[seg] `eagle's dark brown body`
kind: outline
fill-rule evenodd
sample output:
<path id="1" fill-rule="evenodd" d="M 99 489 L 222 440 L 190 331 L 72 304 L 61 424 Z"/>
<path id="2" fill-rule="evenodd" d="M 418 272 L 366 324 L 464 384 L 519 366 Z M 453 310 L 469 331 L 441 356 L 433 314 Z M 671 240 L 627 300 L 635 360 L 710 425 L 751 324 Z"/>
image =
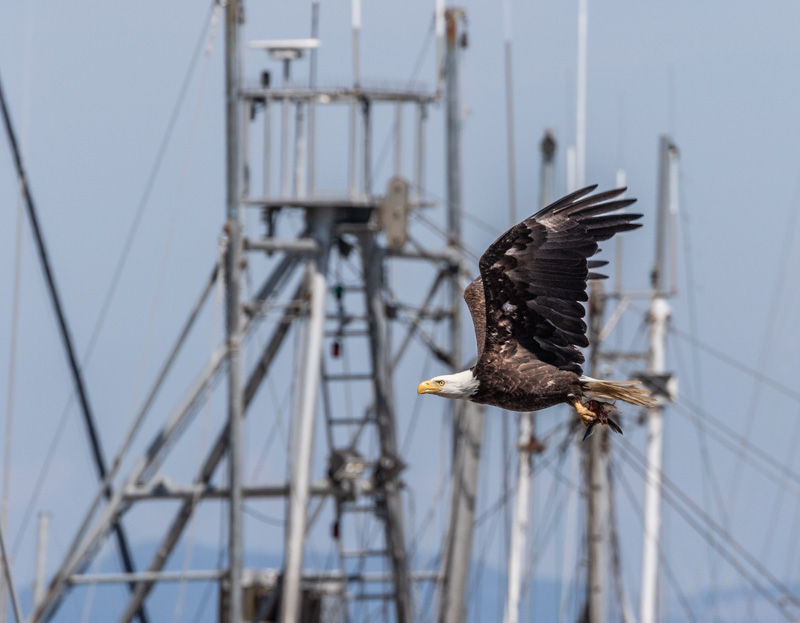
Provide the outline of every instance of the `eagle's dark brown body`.
<path id="1" fill-rule="evenodd" d="M 501 407 L 508 410 L 526 412 L 539 410 L 564 403 L 570 404 L 581 397 L 582 393 L 578 375 L 573 372 L 560 370 L 551 366 L 542 366 L 540 362 L 531 362 L 524 364 L 513 374 L 507 374 L 500 359 L 489 357 L 473 369 L 473 373 L 482 380 L 476 393 L 468 398 L 473 402 Z"/>

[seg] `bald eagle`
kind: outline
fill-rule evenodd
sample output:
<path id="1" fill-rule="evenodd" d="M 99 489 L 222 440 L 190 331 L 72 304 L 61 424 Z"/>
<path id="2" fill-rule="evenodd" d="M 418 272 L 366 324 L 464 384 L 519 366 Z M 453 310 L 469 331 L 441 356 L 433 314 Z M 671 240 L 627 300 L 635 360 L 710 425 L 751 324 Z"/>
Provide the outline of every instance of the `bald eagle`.
<path id="1" fill-rule="evenodd" d="M 478 353 L 476 366 L 459 373 L 435 377 L 418 385 L 418 393 L 463 399 L 515 411 L 533 411 L 564 403 L 572 405 L 587 428 L 584 439 L 591 434 L 596 424 L 606 424 L 621 434 L 621 428 L 610 416 L 618 412 L 613 403 L 618 400 L 645 407 L 654 406 L 653 398 L 638 382 L 598 380 L 582 375 L 584 356 L 579 349 L 589 346 L 583 302 L 587 301 L 587 280 L 606 277 L 591 271 L 608 263 L 589 259 L 599 251 L 598 242 L 607 240 L 618 233 L 639 228 L 641 214 L 626 213 L 608 214 L 635 203 L 636 199 L 617 199 L 626 189 L 618 189 L 591 195 L 596 185 L 569 194 L 508 230 L 486 250 L 479 262 L 480 275 L 465 289 L 464 297 L 474 322 Z"/>

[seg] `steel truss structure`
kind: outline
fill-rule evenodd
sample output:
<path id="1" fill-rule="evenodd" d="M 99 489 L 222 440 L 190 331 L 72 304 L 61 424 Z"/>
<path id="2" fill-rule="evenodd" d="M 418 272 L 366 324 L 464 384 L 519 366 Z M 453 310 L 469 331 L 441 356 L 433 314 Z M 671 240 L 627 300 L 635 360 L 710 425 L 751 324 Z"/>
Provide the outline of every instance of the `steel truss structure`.
<path id="1" fill-rule="evenodd" d="M 431 204 L 424 200 L 425 128 L 429 110 L 441 97 L 440 93 L 355 87 L 318 89 L 313 71 L 309 86 L 294 86 L 290 79 L 290 62 L 309 49 L 316 67 L 315 39 L 259 44 L 283 63 L 283 85 L 272 88 L 266 75 L 258 87 L 244 87 L 241 63 L 241 4 L 233 0 L 226 3 L 226 80 L 227 182 L 224 260 L 214 267 L 198 299 L 44 595 L 35 605 L 32 621 L 50 621 L 72 586 L 88 583 L 125 582 L 135 587 L 118 621 L 133 621 L 158 582 L 219 580 L 221 621 L 314 621 L 351 619 L 351 603 L 366 600 L 385 601 L 393 619 L 405 623 L 415 619 L 414 582 L 436 582 L 441 621 L 463 621 L 483 416 L 474 405 L 463 405 L 456 411 L 449 529 L 442 545 L 441 570 L 417 572 L 410 570 L 403 498 L 404 461 L 399 446 L 393 385 L 397 364 L 415 335 L 450 368 L 461 369 L 461 294 L 466 280 L 461 241 L 458 84 L 459 32 L 465 13 L 455 8 L 447 11 L 446 91 L 448 128 L 448 241 L 441 248 L 428 248 L 412 236 L 408 219 Z M 242 423 L 294 326 L 302 334 L 292 426 L 289 476 L 285 481 L 245 483 L 242 474 Z M 223 275 L 226 289 L 226 338 L 133 466 L 123 475 L 121 465 L 212 290 Z M 150 500 L 174 500 L 180 504 L 143 572 L 87 574 L 90 565 L 130 508 Z M 189 426 L 215 380 L 227 376 L 228 416 L 190 483 L 179 485 L 157 478 L 158 468 Z M 198 569 L 178 573 L 164 570 L 197 508 L 206 500 L 228 500 L 228 563 L 226 569 Z M 344 193 L 322 196 L 315 191 L 316 108 L 336 105 L 351 109 L 350 186 Z M 245 499 L 285 499 L 286 519 L 283 566 L 278 569 L 244 569 L 242 507 Z M 382 195 L 373 188 L 372 128 L 374 108 L 394 108 L 395 173 Z M 338 553 L 338 572 L 304 570 L 307 534 L 325 500 L 336 510 L 332 533 Z M 388 266 L 421 262 L 431 281 L 421 305 L 413 306 L 398 300 L 388 284 Z M 416 126 L 412 180 L 403 177 L 400 142 L 405 108 L 415 108 Z M 345 384 L 370 397 L 363 412 L 349 412 L 332 396 Z M 329 368 L 326 351 L 336 356 L 343 349 L 366 353 L 357 369 L 340 373 Z M 246 370 L 243 350 L 259 325 L 271 331 L 250 370 Z M 369 516 L 382 528 L 367 544 L 351 538 L 354 517 Z M 244 298 L 243 266 L 262 266 L 266 275 L 252 298 Z M 327 473 L 314 475 L 312 455 L 320 426 L 327 442 Z M 356 268 L 357 283 L 336 283 L 332 266 L 344 260 Z M 421 325 L 430 320 L 448 325 L 447 342 L 438 344 Z M 252 154 L 260 154 L 262 189 L 251 190 Z M 258 211 L 263 227 L 258 233 L 244 229 L 245 210 Z M 228 484 L 221 485 L 216 475 L 225 462 Z M 277 150 L 272 131 L 277 118 L 280 138 Z M 271 184 L 274 170 L 280 171 L 280 184 Z M 391 335 L 404 335 L 395 348 Z M 444 290 L 444 304 L 434 303 Z"/>

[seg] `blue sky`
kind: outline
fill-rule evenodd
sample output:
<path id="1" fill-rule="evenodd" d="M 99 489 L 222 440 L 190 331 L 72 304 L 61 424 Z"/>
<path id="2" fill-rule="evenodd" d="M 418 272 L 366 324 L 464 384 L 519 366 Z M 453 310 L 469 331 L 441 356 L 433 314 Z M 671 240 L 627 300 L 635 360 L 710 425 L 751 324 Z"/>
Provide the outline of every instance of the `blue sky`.
<path id="1" fill-rule="evenodd" d="M 800 263 L 796 221 L 800 188 L 800 87 L 794 78 L 800 47 L 795 34 L 800 8 L 795 2 L 671 2 L 656 5 L 619 0 L 590 4 L 586 181 L 609 187 L 621 167 L 645 217 L 645 227 L 625 237 L 625 282 L 631 289 L 646 290 L 653 249 L 658 135 L 670 132 L 681 153 L 681 194 L 673 326 L 791 389 L 798 374 L 796 268 Z M 78 351 L 84 354 L 197 41 L 210 16 L 208 3 L 49 3 L 33 0 L 0 8 L 0 70 L 15 123 L 22 138 L 29 177 Z M 112 454 L 216 258 L 224 207 L 222 31 L 218 27 L 210 58 L 200 58 L 107 319 L 85 373 L 107 455 Z M 786 585 L 797 584 L 800 562 L 795 558 L 797 494 L 795 454 L 798 401 L 672 334 L 668 345 L 669 365 L 680 377 L 682 401 L 666 415 L 665 473 Z M 11 539 L 24 528 L 13 569 L 23 585 L 32 577 L 35 529 L 22 525 L 24 510 L 72 388 L 27 228 L 24 235 L 9 522 Z M 557 188 L 563 191 L 565 146 L 574 141 L 575 3 L 512 3 L 513 22 L 518 213 L 534 212 L 538 190 L 538 143 L 545 128 L 554 127 L 559 142 Z M 464 64 L 464 233 L 468 247 L 478 254 L 508 225 L 501 3 L 467 2 L 470 42 Z M 433 2 L 363 2 L 362 73 L 365 83 L 433 83 L 435 47 L 429 37 Z M 418 408 L 418 423 L 410 437 L 408 482 L 415 491 L 417 523 L 430 507 L 447 460 L 441 404 L 417 401 L 413 391 L 423 365 L 432 375 L 439 370 L 416 348 L 401 366 L 397 389 L 401 440 Z M 78 413 L 71 409 L 37 508 L 53 512 L 52 571 L 93 493 L 94 475 Z M 745 584 L 668 505 L 663 522 L 671 569 L 689 595 L 737 589 Z M 17 201 L 14 172 L 7 148 L 0 149 L 0 189 L 5 227 L 0 228 L 0 394 L 7 397 Z M 536 532 L 568 490 L 553 472 L 569 477 L 569 458 L 542 471 L 534 486 L 533 533 L 545 543 L 535 573 L 542 578 L 560 578 L 566 518 L 548 536 Z M 222 336 L 220 311 L 207 310 L 136 449 L 140 451 Z M 320 79 L 323 84 L 348 84 L 351 79 L 349 2 L 322 1 Z M 308 36 L 311 3 L 250 2 L 243 40 Z M 216 391 L 173 457 L 162 466 L 162 475 L 185 482 L 222 419 L 223 392 Z M 490 412 L 478 515 L 493 504 L 502 488 L 503 448 L 512 445 L 516 423 Z M 709 434 L 705 441 L 688 415 L 699 406 L 791 470 L 779 477 L 749 450 L 744 463 Z M 330 125 L 320 130 L 319 188 L 340 191 L 346 184 L 343 126 L 331 112 Z M 259 457 L 272 428 L 267 415 L 248 425 L 247 473 L 273 481 L 286 469 L 278 435 L 264 464 Z M 627 588 L 637 604 L 641 526 L 620 485 L 618 515 Z M 484 584 L 487 601 L 501 591 L 505 551 L 501 526 L 493 515 L 479 526 L 475 549 L 501 580 Z M 443 109 L 431 110 L 426 177 L 429 197 L 444 197 Z M 129 531 L 145 553 L 173 508 L 155 505 L 131 512 Z M 251 517 L 246 521 L 251 556 L 281 551 L 280 530 L 266 528 Z M 199 514 L 194 536 L 203 546 L 217 546 L 220 509 L 212 504 Z M 622 322 L 620 344 L 644 348 L 641 301 Z M 288 379 L 279 375 L 258 404 L 283 413 L 291 402 Z M 392 270 L 396 292 L 417 297 L 419 269 Z M 763 600 L 741 609 L 741 620 L 779 620 L 777 612 Z M 255 81 L 263 68 L 279 71 L 262 53 L 246 51 L 246 79 Z M 447 518 L 441 503 L 421 549 L 432 553 Z M 663 580 L 661 608 L 665 616 L 682 616 L 672 583 Z M 643 451 L 645 434 L 633 415 L 627 417 L 624 441 Z M 375 150 L 382 144 L 392 116 L 376 116 Z M 566 415 L 557 410 L 541 415 L 541 427 L 553 430 Z M 624 469 L 639 505 L 644 485 L 636 472 Z M 327 526 L 321 527 L 311 546 L 327 553 Z M 391 175 L 391 157 L 377 172 L 376 189 Z M 250 214 L 247 226 L 258 232 L 258 217 Z M 713 620 L 709 604 L 697 620 Z M 429 217 L 445 221 L 441 205 Z M 258 342 L 248 349 L 248 363 L 257 354 Z M 319 460 L 314 473 L 321 478 L 325 460 Z"/>

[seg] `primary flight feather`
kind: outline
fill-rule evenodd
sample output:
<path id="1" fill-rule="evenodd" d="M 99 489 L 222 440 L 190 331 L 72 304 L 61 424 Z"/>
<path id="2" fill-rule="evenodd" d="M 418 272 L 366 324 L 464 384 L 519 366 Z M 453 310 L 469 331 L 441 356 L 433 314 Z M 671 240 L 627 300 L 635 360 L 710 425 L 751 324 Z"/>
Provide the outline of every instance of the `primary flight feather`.
<path id="1" fill-rule="evenodd" d="M 608 262 L 588 260 L 599 250 L 598 243 L 622 232 L 638 228 L 641 224 L 633 222 L 643 215 L 632 213 L 611 213 L 635 203 L 636 199 L 615 199 L 626 190 L 618 189 L 591 195 L 596 185 L 569 194 L 508 230 L 486 250 L 479 262 L 480 276 L 466 288 L 464 295 L 474 323 L 478 352 L 477 364 L 472 368 L 456 374 L 437 376 L 418 385 L 418 394 L 432 393 L 443 397 L 464 399 L 516 411 L 534 411 L 562 403 L 572 404 L 587 427 L 586 436 L 591 433 L 596 423 L 609 424 L 617 433 L 622 431 L 610 416 L 615 410 L 613 404 L 616 399 L 647 408 L 655 404 L 649 392 L 632 381 L 609 381 L 593 379 L 582 375 L 583 354 L 579 349 L 589 346 L 583 302 L 587 301 L 587 280 L 605 277 L 592 271 Z"/>

